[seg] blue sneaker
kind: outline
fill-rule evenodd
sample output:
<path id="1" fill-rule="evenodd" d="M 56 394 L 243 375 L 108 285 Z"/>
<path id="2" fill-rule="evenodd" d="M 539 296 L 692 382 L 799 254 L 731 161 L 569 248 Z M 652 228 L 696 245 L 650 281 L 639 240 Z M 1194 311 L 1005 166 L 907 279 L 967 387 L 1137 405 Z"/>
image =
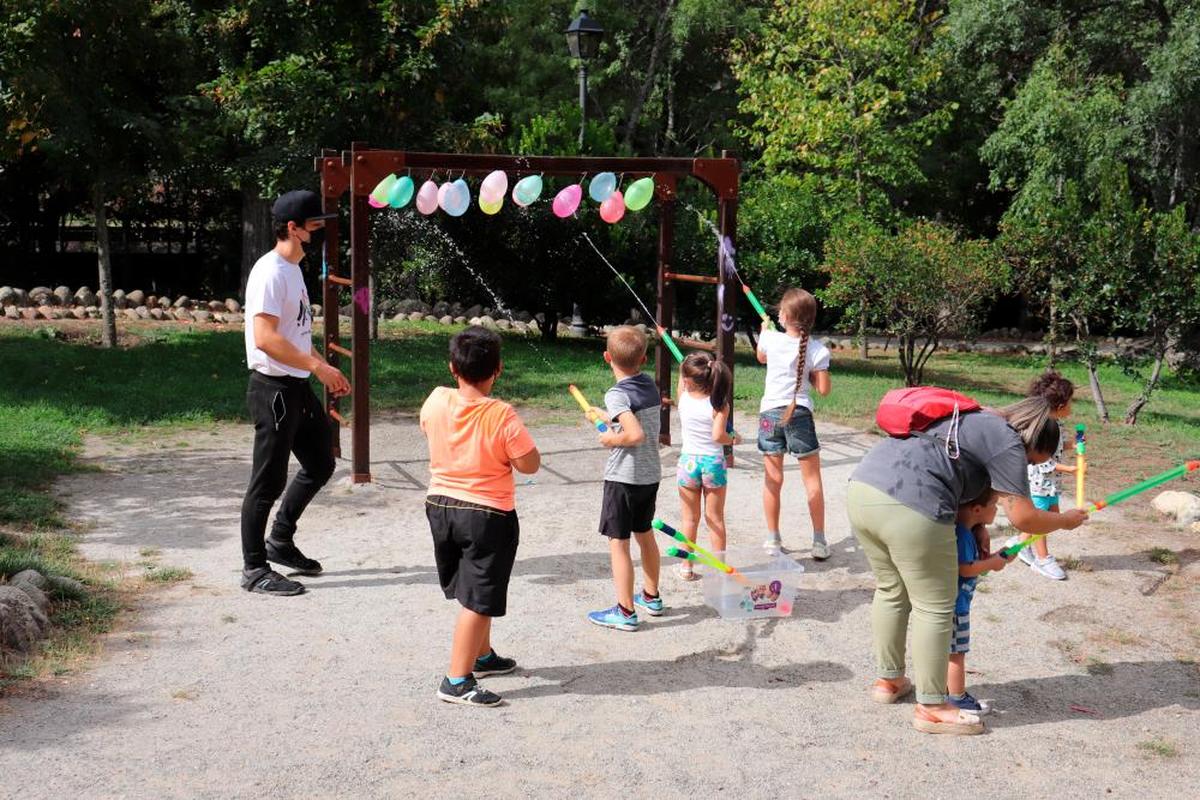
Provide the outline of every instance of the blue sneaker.
<path id="1" fill-rule="evenodd" d="M 636 612 L 627 616 L 617 604 L 612 607 L 604 610 L 591 612 L 587 615 L 590 622 L 600 626 L 626 631 L 637 631 L 639 623 Z"/>
<path id="2" fill-rule="evenodd" d="M 645 611 L 647 615 L 655 617 L 661 616 L 664 609 L 664 605 L 660 596 L 652 599 L 646 597 L 643 592 L 638 592 L 634 598 L 635 611 L 639 609 Z"/>
<path id="3" fill-rule="evenodd" d="M 952 695 L 947 695 L 946 702 L 962 710 L 974 713 L 981 716 L 990 713 L 991 709 L 989 705 L 980 702 L 969 693 L 965 692 L 962 697 L 956 697 Z"/>

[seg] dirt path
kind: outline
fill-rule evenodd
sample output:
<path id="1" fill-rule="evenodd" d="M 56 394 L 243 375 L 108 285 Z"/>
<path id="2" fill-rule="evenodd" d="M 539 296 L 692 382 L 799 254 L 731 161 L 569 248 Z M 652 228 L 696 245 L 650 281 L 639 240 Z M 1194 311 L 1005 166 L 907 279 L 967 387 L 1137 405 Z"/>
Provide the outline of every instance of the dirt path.
<path id="1" fill-rule="evenodd" d="M 798 552 L 808 572 L 793 618 L 750 623 L 720 620 L 702 602 L 699 586 L 665 578 L 668 614 L 631 636 L 587 625 L 584 612 L 611 603 L 605 548 L 596 532 L 603 454 L 582 426 L 536 426 L 546 469 L 517 491 L 523 531 L 507 617 L 495 626 L 497 648 L 518 658 L 524 669 L 486 682 L 511 702 L 498 711 L 464 709 L 437 703 L 432 695 L 444 665 L 455 606 L 440 598 L 421 500 L 426 478 L 423 444 L 411 419 L 395 418 L 373 428 L 375 490 L 323 492 L 304 519 L 299 542 L 327 568 L 303 598 L 280 599 L 249 595 L 238 589 L 238 512 L 250 453 L 248 426 L 225 427 L 164 441 L 90 442 L 88 456 L 105 469 L 63 480 L 72 515 L 93 524 L 82 549 L 89 558 L 137 562 L 141 548 L 159 548 L 163 563 L 192 569 L 195 579 L 149 595 L 127 629 L 108 638 L 103 659 L 82 674 L 7 703 L 0 713 L 0 796 L 25 798 L 594 796 L 877 797 L 950 796 L 969 791 L 993 797 L 1189 797 L 1200 783 L 1200 684 L 1195 660 L 1200 624 L 1197 552 L 1182 534 L 1157 534 L 1154 542 L 1182 552 L 1182 564 L 1166 568 L 1144 558 L 1145 545 L 1112 513 L 1057 548 L 1085 562 L 1065 583 L 1052 583 L 1016 566 L 985 581 L 973 611 L 972 690 L 997 705 L 989 735 L 968 740 L 922 736 L 908 728 L 911 706 L 877 707 L 864 696 L 872 674 L 869 633 L 870 574 L 845 525 L 844 481 L 871 439 L 822 425 L 832 560 L 819 566 Z M 753 447 L 742 446 L 732 478 L 728 518 L 732 543 L 756 544 L 761 537 L 760 470 Z M 808 525 L 798 473 L 792 467 L 785 483 L 785 545 L 804 544 Z M 660 494 L 663 517 L 679 518 L 671 479 Z"/>

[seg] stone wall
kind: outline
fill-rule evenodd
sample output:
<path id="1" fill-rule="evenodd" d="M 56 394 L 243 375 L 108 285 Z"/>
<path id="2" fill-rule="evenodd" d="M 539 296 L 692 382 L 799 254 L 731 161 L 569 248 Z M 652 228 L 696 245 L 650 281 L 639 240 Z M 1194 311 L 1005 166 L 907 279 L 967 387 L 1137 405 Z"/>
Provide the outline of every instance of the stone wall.
<path id="1" fill-rule="evenodd" d="M 521 310 L 503 311 L 479 304 L 465 306 L 461 303 L 442 300 L 431 304 L 415 299 L 378 301 L 375 312 L 383 319 L 421 321 L 443 324 L 477 324 L 498 330 L 512 330 L 529 334 L 540 334 L 538 322 L 545 317 Z M 136 289 L 131 291 L 116 290 L 113 294 L 113 305 L 118 317 L 133 320 L 241 324 L 245 321 L 240 303 L 234 298 L 200 300 L 187 297 L 156 296 Z M 100 315 L 97 297 L 89 287 L 82 287 L 73 292 L 69 287 L 35 287 L 28 290 L 5 286 L 0 288 L 0 319 L 21 320 L 98 319 Z M 1020 355 L 1046 355 L 1048 351 L 1041 331 L 1030 332 L 1008 327 L 986 332 L 977 340 L 946 339 L 938 348 L 943 351 Z M 1096 340 L 1097 349 L 1105 358 L 1120 355 L 1141 357 L 1149 355 L 1149 343 L 1146 339 L 1111 337 Z M 852 350 L 857 348 L 852 336 L 817 332 L 819 338 L 833 350 Z M 677 331 L 672 335 L 699 340 L 713 340 L 712 331 Z M 581 335 L 568 326 L 569 314 L 563 314 L 558 325 L 559 336 Z M 869 337 L 871 349 L 894 348 L 896 342 L 880 337 Z M 1060 357 L 1069 359 L 1078 355 L 1078 347 L 1069 343 L 1058 346 Z M 653 326 L 647 327 L 638 313 L 624 323 L 638 325 L 653 335 Z M 588 331 L 605 335 L 613 325 L 591 325 Z M 739 331 L 737 341 L 750 345 L 749 335 Z M 338 310 L 341 316 L 349 317 L 353 308 L 347 305 Z M 322 307 L 313 305 L 314 317 L 321 318 Z"/>

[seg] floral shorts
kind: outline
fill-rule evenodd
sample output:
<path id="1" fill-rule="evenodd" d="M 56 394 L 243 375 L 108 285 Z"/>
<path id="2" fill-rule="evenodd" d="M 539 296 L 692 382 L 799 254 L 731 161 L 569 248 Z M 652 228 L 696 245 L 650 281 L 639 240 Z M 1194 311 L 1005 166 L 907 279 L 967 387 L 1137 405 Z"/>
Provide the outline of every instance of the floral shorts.
<path id="1" fill-rule="evenodd" d="M 691 489 L 719 489 L 727 486 L 727 473 L 724 455 L 695 455 L 681 454 L 677 466 L 677 482 L 679 487 Z"/>

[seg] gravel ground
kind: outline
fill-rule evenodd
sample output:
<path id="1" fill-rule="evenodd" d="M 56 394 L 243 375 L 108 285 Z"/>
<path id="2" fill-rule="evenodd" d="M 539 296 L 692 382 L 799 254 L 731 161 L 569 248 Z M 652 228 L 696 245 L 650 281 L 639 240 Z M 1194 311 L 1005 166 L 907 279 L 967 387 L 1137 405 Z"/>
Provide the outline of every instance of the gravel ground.
<path id="1" fill-rule="evenodd" d="M 1200 633 L 1198 553 L 1182 533 L 1159 532 L 1154 541 L 1182 552 L 1178 566 L 1152 564 L 1130 523 L 1113 511 L 1054 547 L 1083 561 L 1066 583 L 1049 582 L 1016 565 L 985 580 L 974 604 L 971 690 L 996 705 L 987 736 L 927 737 L 910 729 L 911 705 L 883 707 L 869 703 L 871 574 L 844 521 L 845 480 L 871 438 L 821 424 L 832 560 L 820 565 L 807 558 L 808 521 L 798 472 L 790 466 L 784 488 L 785 541 L 808 571 L 792 618 L 749 622 L 721 619 L 703 604 L 699 585 L 664 577 L 668 613 L 632 635 L 589 626 L 583 614 L 612 602 L 606 549 L 597 529 L 603 452 L 583 425 L 534 424 L 545 468 L 517 490 L 522 536 L 507 615 L 493 628 L 496 649 L 521 661 L 518 673 L 484 680 L 509 702 L 497 710 L 465 709 L 436 702 L 433 694 L 445 664 L 456 605 L 441 599 L 421 500 L 427 476 L 423 441 L 412 417 L 392 417 L 373 428 L 374 486 L 349 490 L 345 462 L 303 519 L 298 543 L 326 567 L 302 598 L 267 598 L 239 590 L 238 510 L 249 465 L 250 427 L 89 442 L 88 457 L 104 469 L 62 480 L 71 515 L 91 525 L 82 547 L 86 557 L 137 563 L 141 548 L 159 548 L 163 564 L 189 568 L 195 578 L 145 595 L 123 629 L 105 638 L 103 657 L 76 676 L 46 682 L 0 707 L 0 797 L 34 798 L 571 796 L 944 797 L 973 793 L 993 797 L 1190 797 L 1200 782 L 1200 683 L 1194 658 Z M 727 517 L 733 545 L 761 540 L 760 459 L 751 445 L 738 448 Z M 673 478 L 674 450 L 665 449 L 660 515 L 678 520 Z"/>

